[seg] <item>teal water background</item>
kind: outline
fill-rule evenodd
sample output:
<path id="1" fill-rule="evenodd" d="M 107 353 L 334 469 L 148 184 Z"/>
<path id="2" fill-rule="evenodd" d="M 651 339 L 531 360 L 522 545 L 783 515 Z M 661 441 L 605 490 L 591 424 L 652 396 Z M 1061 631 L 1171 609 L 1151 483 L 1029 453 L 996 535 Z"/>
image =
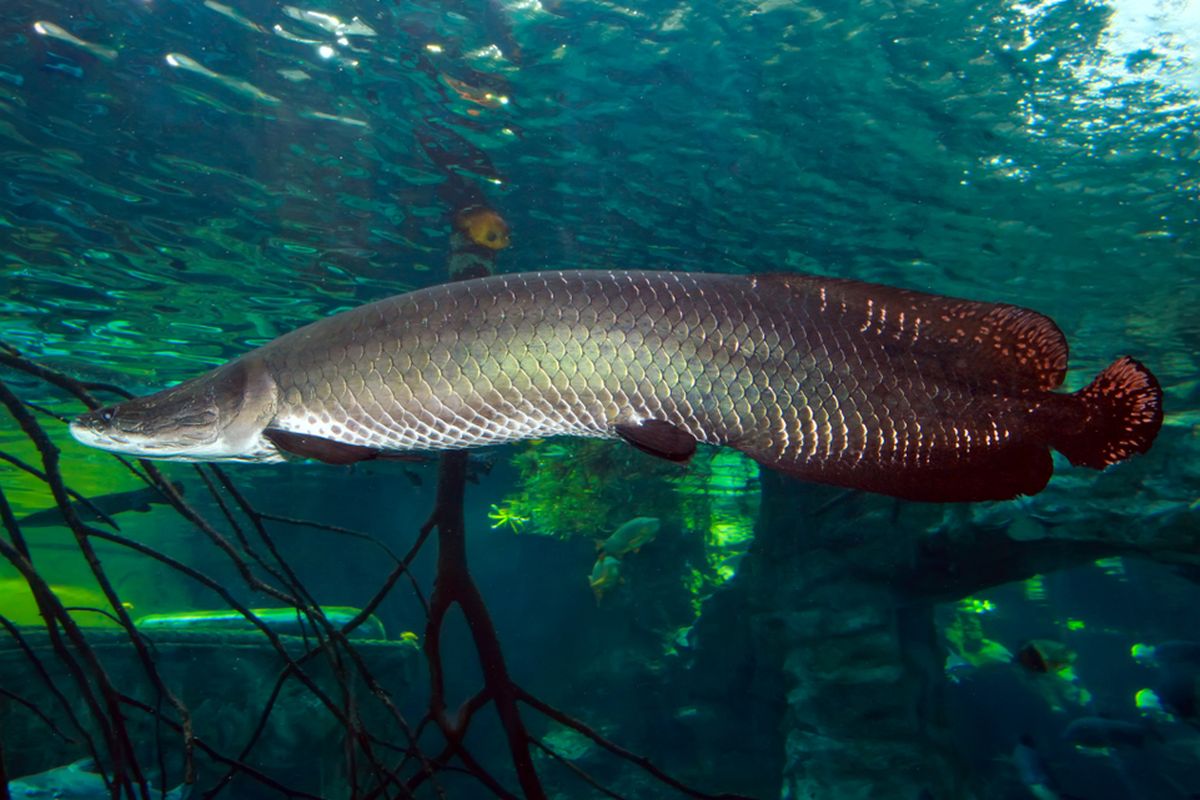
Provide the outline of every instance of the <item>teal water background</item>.
<path id="1" fill-rule="evenodd" d="M 1125 352 L 1146 362 L 1166 388 L 1166 425 L 1158 451 L 1124 472 L 1061 474 L 1036 509 L 1065 526 L 1133 529 L 1160 509 L 1195 506 L 1200 399 L 1200 6 L 1193 2 L 782 2 L 646 3 L 483 1 L 298 6 L 262 1 L 12 2 L 0 14 L 0 340 L 53 367 L 142 393 L 182 380 L 310 320 L 403 290 L 444 281 L 451 202 L 469 186 L 508 219 L 513 245 L 496 256 L 500 271 L 586 267 L 816 272 L 1029 306 L 1053 316 L 1070 340 L 1072 389 Z M 762 744 L 739 727 L 683 746 L 669 692 L 636 693 L 648 675 L 669 685 L 674 672 L 644 654 L 662 646 L 660 610 L 648 601 L 597 607 L 585 583 L 593 545 L 492 532 L 487 515 L 515 478 L 503 449 L 492 477 L 468 496 L 472 551 L 516 675 L 597 715 L 646 703 L 646 729 L 613 727 L 626 741 L 687 769 L 696 754 L 737 754 Z M 995 598 L 1006 615 L 988 633 L 1012 644 L 1029 635 L 1061 635 L 1069 618 L 1087 622 L 1079 640 L 1088 686 L 1112 708 L 1128 703 L 1137 679 L 1110 665 L 1135 639 L 1186 635 L 1196 593 L 1155 571 L 1131 566 L 1116 589 L 1095 571 L 1047 578 L 1048 602 L 1011 585 Z M 385 534 L 410 527 L 428 511 L 433 471 L 417 469 L 423 483 L 371 465 L 350 472 L 294 464 L 237 470 L 263 508 Z M 389 567 L 372 552 L 297 531 L 285 542 L 308 586 L 325 602 L 364 604 Z M 239 576 L 191 532 L 157 510 L 123 527 L 235 586 Z M 140 614 L 210 601 L 112 548 L 105 562 L 128 581 Z M 137 487 L 102 454 L 82 450 L 56 429 L 73 485 L 96 492 Z M 898 521 L 870 502 L 863 538 L 936 528 L 939 518 L 925 506 Z M 420 627 L 420 608 L 407 596 L 382 609 L 389 632 Z M 5 489 L 23 512 L 48 505 L 45 492 L 4 471 Z M 14 377 L 25 398 L 76 411 L 42 384 Z M 1011 742 L 995 752 L 978 744 L 976 769 L 991 774 Z M 740 677 L 715 672 L 713 696 L 741 692 Z M 703 756 L 713 773 L 737 774 L 735 760 Z M 782 770 L 783 754 L 773 752 L 754 768 Z M 627 598 L 652 582 L 653 570 L 641 569 Z M 782 722 L 772 716 L 751 730 L 774 733 Z M 0 446 L 21 439 L 5 422 Z"/>
<path id="2" fill-rule="evenodd" d="M 131 2 L 12 3 L 5 12 L 0 53 L 4 338 L 59 364 L 152 387 L 184 377 L 322 314 L 441 279 L 447 213 L 435 190 L 446 178 L 427 153 L 438 149 L 507 216 L 515 236 L 500 268 L 649 267 L 742 271 L 808 270 L 1026 304 L 1050 314 L 1065 328 L 1076 352 L 1073 366 L 1090 373 L 1125 350 L 1149 360 L 1168 385 L 1195 377 L 1198 227 L 1197 55 L 1191 4 L 1013 3 L 731 3 L 624 6 L 605 3 L 451 3 L 321 6 L 310 10 L 364 21 L 377 35 L 339 35 L 270 3 Z M 492 108 L 465 100 L 451 87 L 455 80 L 508 100 Z M 54 22 L 95 49 L 37 32 L 36 21 Z"/>

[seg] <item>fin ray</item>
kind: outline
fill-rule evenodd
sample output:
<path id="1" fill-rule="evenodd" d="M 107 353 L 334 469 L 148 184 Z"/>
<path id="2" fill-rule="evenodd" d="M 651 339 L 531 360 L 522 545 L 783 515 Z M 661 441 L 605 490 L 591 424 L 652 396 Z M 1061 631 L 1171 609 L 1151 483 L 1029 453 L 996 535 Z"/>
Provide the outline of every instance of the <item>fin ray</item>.
<path id="1" fill-rule="evenodd" d="M 1065 455 L 1074 465 L 1101 469 L 1149 449 L 1163 423 L 1162 391 L 1158 381 L 1146 367 L 1131 357 L 1125 356 L 1107 367 L 1085 388 L 1071 395 L 1057 397 L 1050 415 L 1063 416 L 1062 407 L 1074 419 L 1070 421 L 1051 418 L 1047 420 L 1051 445 Z"/>

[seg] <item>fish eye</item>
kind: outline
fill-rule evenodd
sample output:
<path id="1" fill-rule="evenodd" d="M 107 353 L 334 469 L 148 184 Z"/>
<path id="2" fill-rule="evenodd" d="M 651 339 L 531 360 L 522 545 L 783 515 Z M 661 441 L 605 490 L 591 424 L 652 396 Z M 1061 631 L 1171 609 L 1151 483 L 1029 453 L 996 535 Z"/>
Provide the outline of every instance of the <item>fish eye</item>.
<path id="1" fill-rule="evenodd" d="M 99 412 L 99 417 L 102 422 L 106 424 L 111 423 L 114 415 L 112 409 L 106 409 Z"/>

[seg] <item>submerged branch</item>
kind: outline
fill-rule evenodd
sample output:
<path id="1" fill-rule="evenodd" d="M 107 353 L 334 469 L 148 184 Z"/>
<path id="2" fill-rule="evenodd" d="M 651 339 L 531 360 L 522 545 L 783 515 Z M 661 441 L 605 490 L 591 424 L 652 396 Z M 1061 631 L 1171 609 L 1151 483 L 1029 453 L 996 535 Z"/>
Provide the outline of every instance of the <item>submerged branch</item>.
<path id="1" fill-rule="evenodd" d="M 743 795 L 727 793 L 709 794 L 690 787 L 667 774 L 649 759 L 632 752 L 611 741 L 580 721 L 553 707 L 522 689 L 517 688 L 519 700 L 547 717 L 580 733 L 604 749 L 617 756 L 636 765 L 660 782 L 670 787 L 683 795 L 701 800 L 755 800 Z"/>
<path id="2" fill-rule="evenodd" d="M 89 510 L 105 523 L 118 530 L 118 526 L 111 516 L 102 511 L 89 499 L 69 487 L 64 487 L 67 494 Z M 33 466 L 10 454 L 0 451 L 0 459 L 5 461 L 22 470 L 45 483 L 50 483 L 47 475 Z"/>
<path id="3" fill-rule="evenodd" d="M 373 537 L 340 526 L 259 512 L 221 469 L 199 471 L 236 540 L 236 545 L 199 514 L 153 464 L 116 457 L 128 470 L 157 489 L 173 510 L 203 533 L 231 563 L 248 587 L 294 609 L 307 619 L 317 639 L 294 658 L 274 630 L 218 582 L 198 570 L 143 543 L 84 524 L 70 506 L 73 500 L 88 508 L 89 501 L 66 487 L 57 468 L 58 452 L 24 405 L 0 382 L 0 397 L 42 455 L 45 470 L 30 471 L 48 484 L 119 625 L 124 629 L 159 699 L 171 701 L 177 720 L 155 706 L 118 691 L 64 607 L 31 564 L 28 548 L 0 490 L 0 513 L 12 543 L 0 539 L 0 554 L 19 568 L 45 617 L 53 653 L 73 677 L 110 754 L 115 793 L 137 791 L 148 800 L 148 785 L 137 763 L 121 706 L 136 708 L 182 736 L 188 784 L 193 781 L 192 749 L 227 767 L 205 796 L 216 796 L 238 773 L 291 797 L 317 797 L 285 785 L 247 763 L 288 681 L 294 678 L 332 715 L 345 734 L 350 797 L 409 796 L 426 783 L 442 798 L 446 792 L 434 781 L 439 772 L 460 772 L 475 779 L 485 791 L 498 798 L 517 798 L 464 742 L 475 715 L 489 706 L 495 707 L 522 797 L 535 799 L 547 797 L 532 757 L 532 748 L 541 749 L 593 789 L 613 798 L 621 796 L 529 735 L 521 716 L 521 703 L 592 738 L 604 748 L 639 766 L 651 777 L 691 798 L 734 800 L 739 795 L 705 794 L 674 780 L 650 761 L 606 740 L 584 724 L 525 693 L 510 677 L 490 612 L 468 568 L 463 511 L 467 461 L 465 453 L 447 453 L 441 460 L 434 510 L 402 558 Z M 209 590 L 262 634 L 283 665 L 238 756 L 227 756 L 192 732 L 187 709 L 168 691 L 156 669 L 149 642 L 137 630 L 105 574 L 90 541 L 98 538 L 153 560 Z M 396 564 L 362 611 L 343 625 L 333 625 L 272 540 L 266 521 L 314 528 L 371 542 Z M 373 614 L 403 576 L 407 578 L 426 613 L 425 653 L 430 673 L 429 710 L 415 731 L 407 724 L 381 683 L 371 673 L 349 635 Z M 455 605 L 463 612 L 482 671 L 484 686 L 450 713 L 446 704 L 441 644 L 446 615 Z M 0 364 L 31 374 L 72 394 L 91 409 L 101 405 L 90 392 L 103 389 L 126 397 L 117 387 L 80 382 L 23 359 L 13 349 L 0 345 Z M 364 727 L 351 685 L 352 674 L 361 679 L 402 732 L 408 745 L 399 747 Z M 100 756 L 84 724 L 71 712 L 69 700 L 14 625 L 0 617 L 3 625 L 60 704 L 94 758 Z M 438 544 L 437 575 L 429 599 L 424 596 L 409 568 L 436 531 Z M 325 692 L 304 667 L 321 655 L 328 659 L 340 699 Z M 439 755 L 431 757 L 418 744 L 422 732 L 431 721 L 445 740 Z M 226 495 L 251 524 L 270 561 L 251 543 Z M 399 766 L 387 768 L 375 749 L 401 752 Z M 364 755 L 369 785 L 360 784 L 358 754 Z M 268 584 L 256 575 L 252 562 L 277 585 Z M 48 725 L 52 718 L 46 710 L 31 708 Z M 163 769 L 163 748 L 158 746 L 159 770 Z M 399 773 L 412 763 L 407 779 Z"/>

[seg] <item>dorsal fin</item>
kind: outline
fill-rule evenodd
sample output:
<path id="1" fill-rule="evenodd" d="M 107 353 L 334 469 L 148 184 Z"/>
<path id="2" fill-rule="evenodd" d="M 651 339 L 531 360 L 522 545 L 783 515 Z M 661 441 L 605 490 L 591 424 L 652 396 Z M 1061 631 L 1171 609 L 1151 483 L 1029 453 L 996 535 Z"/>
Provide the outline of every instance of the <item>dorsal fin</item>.
<path id="1" fill-rule="evenodd" d="M 900 347 L 939 357 L 957 370 L 974 377 L 1019 388 L 1050 390 L 1060 386 L 1066 371 L 1068 349 L 1064 335 L 1053 321 L 1038 312 L 1012 305 L 964 300 L 851 280 L 782 273 L 758 276 L 757 281 L 787 287 L 794 298 L 799 294 L 814 312 L 836 316 L 850 330 L 892 341 Z"/>

